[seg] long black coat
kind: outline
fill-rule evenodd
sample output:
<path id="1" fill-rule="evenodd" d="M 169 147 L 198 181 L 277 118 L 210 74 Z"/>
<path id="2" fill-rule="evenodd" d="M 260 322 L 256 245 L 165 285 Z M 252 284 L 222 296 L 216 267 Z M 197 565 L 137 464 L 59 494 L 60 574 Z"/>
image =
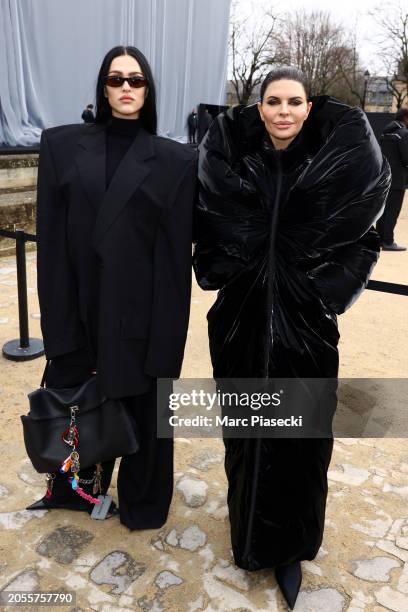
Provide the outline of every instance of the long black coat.
<path id="1" fill-rule="evenodd" d="M 145 393 L 152 377 L 178 377 L 181 368 L 189 318 L 191 279 L 192 212 L 196 186 L 196 154 L 187 147 L 167 139 L 154 136 L 141 129 L 122 160 L 106 191 L 105 185 L 106 135 L 104 125 L 68 125 L 44 130 L 41 140 L 37 202 L 38 282 L 42 329 L 47 359 L 59 356 L 91 344 L 96 354 L 96 361 L 102 393 L 111 398 Z"/>
<path id="2" fill-rule="evenodd" d="M 336 317 L 354 302 L 366 284 L 379 255 L 379 238 L 372 225 L 382 212 L 390 181 L 389 168 L 363 112 L 326 97 L 313 99 L 312 110 L 300 134 L 286 150 L 276 151 L 267 136 L 256 107 L 235 107 L 218 116 L 201 145 L 199 166 L 200 198 L 196 213 L 194 267 L 198 282 L 203 289 L 219 289 L 217 300 L 208 314 L 210 349 L 215 378 L 336 378 L 338 371 L 338 334 Z M 235 561 L 242 568 L 255 570 L 315 557 L 322 541 L 327 491 L 327 471 L 334 441 L 330 438 L 258 438 L 251 439 L 224 439 L 226 450 L 225 466 L 229 484 L 228 497 L 232 544 Z M 334 412 L 336 401 L 335 394 L 327 398 L 327 411 Z"/>
<path id="3" fill-rule="evenodd" d="M 400 123 L 394 120 L 385 127 L 380 139 L 381 148 L 391 167 L 392 179 L 391 189 L 398 190 L 403 190 L 408 187 L 408 129 Z"/>

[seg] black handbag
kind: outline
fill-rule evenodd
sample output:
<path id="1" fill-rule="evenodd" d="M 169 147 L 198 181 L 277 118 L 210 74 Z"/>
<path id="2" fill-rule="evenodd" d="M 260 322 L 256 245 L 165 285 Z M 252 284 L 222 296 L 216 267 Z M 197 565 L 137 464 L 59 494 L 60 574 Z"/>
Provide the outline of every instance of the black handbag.
<path id="1" fill-rule="evenodd" d="M 130 415 L 126 406 L 120 399 L 105 399 L 98 390 L 97 375 L 93 375 L 90 379 L 77 387 L 61 389 L 47 388 L 42 386 L 28 395 L 30 408 L 28 415 L 21 416 L 27 453 L 35 469 L 41 473 L 51 473 L 63 467 L 63 471 L 77 472 L 81 469 L 122 456 L 134 454 L 139 448 L 138 436 L 135 423 Z"/>

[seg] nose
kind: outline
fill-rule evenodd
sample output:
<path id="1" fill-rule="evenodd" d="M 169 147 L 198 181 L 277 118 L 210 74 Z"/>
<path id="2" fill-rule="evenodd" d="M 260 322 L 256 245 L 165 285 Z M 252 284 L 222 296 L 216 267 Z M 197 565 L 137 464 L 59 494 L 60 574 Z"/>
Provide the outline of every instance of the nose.
<path id="1" fill-rule="evenodd" d="M 280 110 L 280 115 L 288 115 L 289 113 L 288 103 L 284 101 L 285 102 L 282 102 Z"/>
<path id="2" fill-rule="evenodd" d="M 123 91 L 130 91 L 130 86 L 127 80 L 126 79 L 123 83 L 122 88 Z"/>

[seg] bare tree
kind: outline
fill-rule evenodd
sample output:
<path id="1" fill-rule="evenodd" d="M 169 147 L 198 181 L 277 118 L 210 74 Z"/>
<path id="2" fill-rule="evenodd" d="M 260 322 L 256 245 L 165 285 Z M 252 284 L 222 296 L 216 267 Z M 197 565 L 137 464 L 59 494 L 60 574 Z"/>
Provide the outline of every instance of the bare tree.
<path id="1" fill-rule="evenodd" d="M 293 13 L 287 13 L 282 22 L 280 45 L 286 62 L 299 67 L 306 75 L 309 81 L 311 95 L 318 95 L 329 94 L 336 82 L 342 75 L 342 66 L 349 62 L 350 56 L 350 50 L 343 27 L 333 22 L 329 14 L 325 11 L 315 10 L 308 12 L 304 10 L 300 10 Z"/>
<path id="2" fill-rule="evenodd" d="M 350 104 L 356 104 L 364 108 L 366 100 L 368 78 L 369 72 L 361 65 L 356 42 L 355 34 L 353 34 L 348 45 L 343 48 L 342 52 L 339 56 L 339 69 L 340 73 L 339 78 L 332 89 L 331 94 Z"/>
<path id="3" fill-rule="evenodd" d="M 386 80 L 387 87 L 389 91 L 395 99 L 397 108 L 401 107 L 403 103 L 408 101 L 408 11 L 407 4 L 403 5 L 398 2 L 388 2 L 388 3 L 377 6 L 370 14 L 380 28 L 381 32 L 379 39 L 380 56 L 387 75 Z"/>
<path id="4" fill-rule="evenodd" d="M 230 30 L 230 63 L 232 75 L 231 80 L 239 103 L 247 104 L 253 93 L 259 86 L 269 68 L 277 64 L 287 64 L 296 66 L 304 72 L 309 82 L 310 95 L 332 95 L 352 105 L 357 104 L 364 106 L 365 90 L 364 69 L 360 64 L 355 36 L 333 21 L 328 12 L 316 10 L 308 12 L 304 10 L 278 15 L 271 9 L 259 13 L 259 18 L 239 18 L 236 2 L 233 8 Z"/>
<path id="5" fill-rule="evenodd" d="M 278 18 L 268 11 L 258 20 L 248 17 L 243 19 L 239 17 L 236 2 L 232 9 L 232 16 L 230 24 L 230 31 L 229 48 L 232 76 L 231 80 L 240 104 L 248 104 L 252 94 L 263 80 L 265 68 L 274 61 L 275 51 L 274 52 L 275 29 Z"/>

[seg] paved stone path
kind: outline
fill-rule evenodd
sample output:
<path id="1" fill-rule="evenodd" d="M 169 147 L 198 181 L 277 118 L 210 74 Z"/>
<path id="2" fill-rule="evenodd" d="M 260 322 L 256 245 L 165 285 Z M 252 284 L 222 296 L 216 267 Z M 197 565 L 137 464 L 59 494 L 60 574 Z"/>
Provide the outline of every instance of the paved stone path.
<path id="1" fill-rule="evenodd" d="M 43 477 L 35 472 L 25 455 L 19 416 L 27 411 L 26 394 L 38 385 L 44 362 L 42 358 L 31 362 L 16 363 L 0 360 L 0 590 L 49 591 L 76 591 L 76 605 L 57 609 L 111 611 L 128 610 L 193 612 L 197 610 L 214 611 L 282 611 L 286 608 L 271 571 L 249 573 L 235 567 L 231 555 L 226 500 L 226 482 L 223 467 L 223 445 L 220 439 L 176 439 L 174 495 L 168 522 L 162 529 L 130 533 L 115 517 L 104 522 L 91 520 L 86 514 L 60 510 L 29 512 L 23 508 L 44 493 Z M 303 563 L 304 579 L 296 608 L 297 612 L 353 612 L 408 611 L 408 447 L 405 439 L 343 439 L 337 439 L 329 474 L 330 483 L 325 534 L 323 544 L 315 561 Z M 210 370 L 204 317 L 214 297 L 194 287 L 192 316 L 183 376 L 210 376 Z M 0 260 L 0 344 L 18 335 L 17 298 L 14 260 L 7 258 Z M 28 254 L 28 282 L 30 335 L 39 338 L 39 312 L 35 286 L 35 253 Z M 369 307 L 353 321 L 353 327 L 367 320 L 371 312 Z M 401 354 L 399 364 L 403 376 L 406 355 Z M 115 477 L 110 491 L 116 497 Z M 278 496 L 280 491 L 271 491 L 271 495 Z"/>

